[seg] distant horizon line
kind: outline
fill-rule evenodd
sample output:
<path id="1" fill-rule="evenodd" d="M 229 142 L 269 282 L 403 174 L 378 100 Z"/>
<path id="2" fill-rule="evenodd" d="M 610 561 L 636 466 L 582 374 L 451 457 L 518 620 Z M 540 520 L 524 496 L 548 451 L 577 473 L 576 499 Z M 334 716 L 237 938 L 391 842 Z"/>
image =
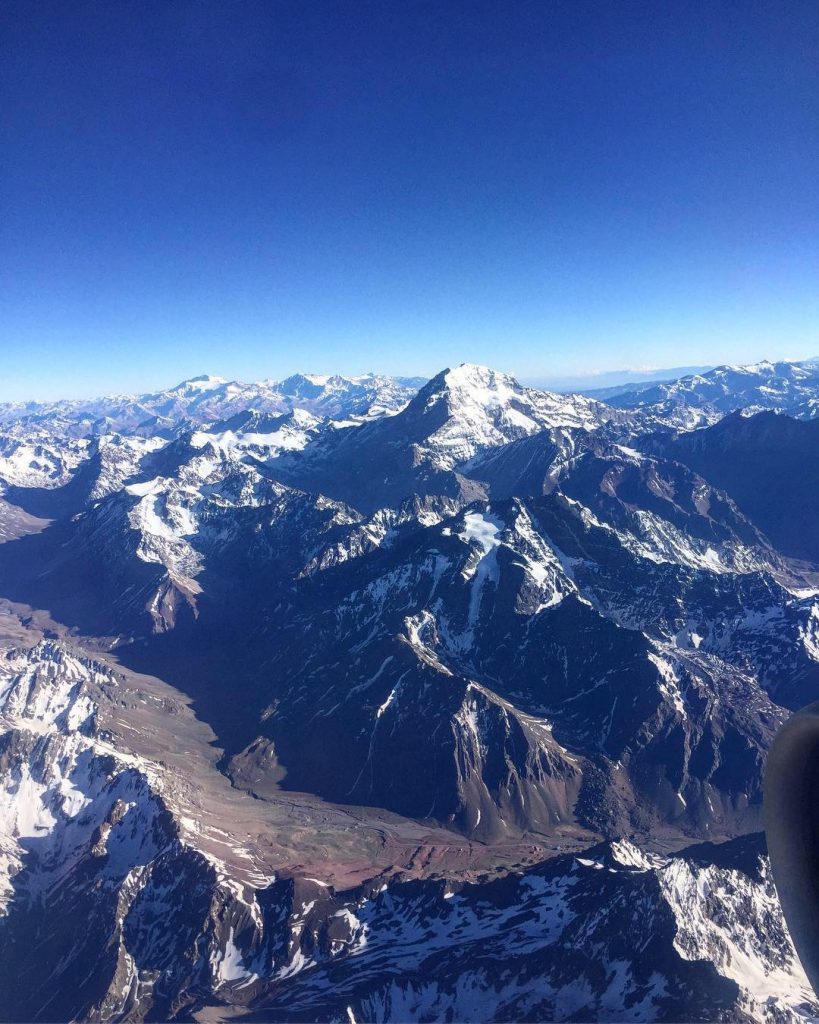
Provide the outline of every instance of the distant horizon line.
<path id="1" fill-rule="evenodd" d="M 518 375 L 506 370 L 497 371 L 513 377 L 526 386 L 559 393 L 588 392 L 632 384 L 663 383 L 728 367 L 746 368 L 765 364 L 774 365 L 778 363 L 803 364 L 819 362 L 819 356 L 802 358 L 759 359 L 747 362 L 726 362 L 703 365 L 688 365 L 669 367 L 647 367 L 614 369 L 562 375 Z M 0 398 L 0 406 L 26 406 L 91 401 L 106 398 L 131 398 L 174 390 L 186 384 L 209 380 L 219 384 L 263 384 L 274 386 L 296 377 L 330 379 L 334 377 L 351 380 L 379 377 L 403 381 L 421 381 L 425 383 L 441 373 L 461 365 L 469 365 L 469 361 L 461 361 L 442 368 L 431 375 L 420 373 L 407 374 L 382 372 L 371 370 L 359 373 L 299 371 L 280 377 L 241 378 L 203 372 L 182 379 L 173 384 L 134 391 L 113 389 L 79 396 L 63 395 L 51 398 Z M 473 363 L 492 369 L 488 364 Z"/>

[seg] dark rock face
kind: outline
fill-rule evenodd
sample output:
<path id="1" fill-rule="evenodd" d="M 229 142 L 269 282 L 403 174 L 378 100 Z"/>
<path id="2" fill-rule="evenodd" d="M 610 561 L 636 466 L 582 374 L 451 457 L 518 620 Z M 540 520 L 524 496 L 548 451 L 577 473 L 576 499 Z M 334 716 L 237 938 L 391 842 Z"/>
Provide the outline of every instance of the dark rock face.
<path id="1" fill-rule="evenodd" d="M 295 593 L 291 620 L 271 624 L 267 669 L 277 708 L 263 723 L 289 773 L 286 785 L 318 791 L 330 799 L 376 803 L 413 816 L 435 816 L 485 837 L 512 829 L 546 830 L 578 813 L 586 825 L 646 830 L 663 821 L 694 835 L 710 825 L 731 828 L 758 809 L 764 751 L 786 713 L 766 692 L 791 683 L 776 664 L 757 665 L 755 676 L 746 670 L 762 642 L 753 629 L 734 629 L 729 658 L 706 653 L 709 646 L 724 647 L 724 635 L 674 643 L 687 622 L 705 618 L 697 573 L 657 564 L 647 576 L 611 531 L 585 524 L 572 504 L 556 497 L 476 506 L 385 551 L 351 561 Z M 751 586 L 719 604 L 766 609 L 771 601 L 790 601 L 774 580 L 759 573 L 757 594 Z M 635 626 L 647 605 L 654 621 Z M 315 607 L 334 608 L 332 615 L 315 616 Z M 792 636 L 800 635 L 796 616 Z"/>
<path id="2" fill-rule="evenodd" d="M 0 824 L 0 983 L 3 1019 L 175 1020 L 220 1010 L 260 1020 L 795 1020 L 814 1009 L 780 917 L 758 830 L 765 751 L 789 712 L 819 697 L 819 606 L 809 516 L 787 512 L 809 504 L 814 423 L 777 415 L 729 416 L 703 431 L 657 433 L 675 419 L 658 406 L 624 414 L 586 398 L 543 394 L 485 368 L 466 366 L 441 373 L 411 398 L 400 381 L 302 377 L 249 391 L 209 379 L 105 408 L 122 432 L 112 437 L 83 408 L 5 415 L 7 479 L 0 519 Z M 72 424 L 61 445 L 28 437 L 56 417 Z M 722 374 L 727 404 L 749 394 Z M 810 391 L 810 374 L 794 371 L 791 390 Z M 37 466 L 19 470 L 35 446 Z"/>
<path id="3" fill-rule="evenodd" d="M 819 486 L 819 420 L 800 421 L 778 413 L 766 412 L 752 416 L 732 415 L 709 428 L 675 436 L 652 438 L 650 447 L 686 465 L 727 492 L 743 511 L 783 554 L 811 562 L 819 562 L 819 526 L 814 508 Z"/>

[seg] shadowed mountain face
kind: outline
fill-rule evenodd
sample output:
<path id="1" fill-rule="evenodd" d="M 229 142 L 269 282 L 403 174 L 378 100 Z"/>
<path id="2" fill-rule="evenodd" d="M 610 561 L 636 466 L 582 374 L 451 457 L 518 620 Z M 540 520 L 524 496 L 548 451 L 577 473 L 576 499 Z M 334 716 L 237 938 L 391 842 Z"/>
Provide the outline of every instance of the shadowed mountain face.
<path id="1" fill-rule="evenodd" d="M 819 592 L 808 516 L 785 529 L 786 510 L 808 496 L 814 423 L 772 414 L 727 417 L 705 430 L 672 433 L 662 408 L 624 413 L 582 397 L 550 395 L 483 367 L 464 366 L 438 374 L 405 404 L 400 381 L 301 377 L 270 387 L 289 407 L 245 405 L 233 385 L 198 380 L 142 404 L 167 421 L 161 433 L 131 424 L 133 405 L 121 405 L 119 432 L 81 431 L 87 410 L 39 410 L 37 417 L 74 416 L 62 440 L 29 438 L 31 410 L 4 414 L 10 454 L 0 509 L 0 758 L 4 767 L 0 802 L 2 988 L 12 993 L 2 1018 L 140 1020 L 224 1007 L 254 1019 L 696 1019 L 792 1020 L 809 995 L 778 915 L 757 830 L 765 752 L 788 713 L 819 696 Z M 652 943 L 637 955 L 622 939 L 638 921 Z M 31 445 L 40 445 L 40 464 L 22 466 Z M 18 951 L 24 946 L 42 950 L 29 965 Z M 43 990 L 15 978 L 49 977 Z"/>
<path id="2" fill-rule="evenodd" d="M 781 414 L 768 412 L 750 416 L 735 414 L 704 430 L 652 440 L 650 448 L 684 464 L 712 481 L 731 495 L 739 506 L 784 554 L 812 562 L 819 562 L 819 520 L 815 512 L 816 497 L 819 493 L 819 420 L 800 421 Z"/>

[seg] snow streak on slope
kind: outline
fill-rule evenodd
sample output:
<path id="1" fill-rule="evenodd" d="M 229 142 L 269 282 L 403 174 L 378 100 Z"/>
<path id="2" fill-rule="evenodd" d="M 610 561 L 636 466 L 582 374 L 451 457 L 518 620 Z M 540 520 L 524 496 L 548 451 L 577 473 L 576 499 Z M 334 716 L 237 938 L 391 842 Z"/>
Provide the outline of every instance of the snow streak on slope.
<path id="1" fill-rule="evenodd" d="M 338 897 L 312 893 L 299 947 L 285 973 L 286 983 L 259 1001 L 266 1019 L 332 1020 L 345 1011 L 354 1020 L 553 1020 L 646 1021 L 719 1018 L 794 1023 L 809 1018 L 817 1008 L 786 932 L 776 925 L 764 950 L 757 936 L 770 930 L 769 906 L 773 891 L 757 837 L 748 837 L 715 854 L 745 859 L 744 867 L 703 867 L 685 851 L 671 859 L 646 855 L 626 841 L 603 845 L 574 858 L 561 857 L 531 872 L 472 885 L 442 880 L 365 888 L 337 911 Z M 707 937 L 697 950 L 685 943 L 693 918 Z M 328 915 L 346 921 L 342 932 L 321 926 Z"/>

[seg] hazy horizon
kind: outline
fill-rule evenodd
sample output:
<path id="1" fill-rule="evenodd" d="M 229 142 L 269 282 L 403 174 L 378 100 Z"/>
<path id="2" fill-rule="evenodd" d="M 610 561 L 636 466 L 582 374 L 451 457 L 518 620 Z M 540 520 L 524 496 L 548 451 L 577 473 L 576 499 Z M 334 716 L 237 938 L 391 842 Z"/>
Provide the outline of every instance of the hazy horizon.
<path id="1" fill-rule="evenodd" d="M 73 393 L 58 388 L 50 395 L 29 394 L 17 397 L 6 397 L 0 384 L 0 404 L 43 404 L 62 401 L 84 401 L 109 396 L 133 396 L 167 391 L 188 382 L 209 378 L 226 382 L 255 383 L 263 382 L 279 383 L 294 375 L 322 377 L 355 377 L 373 375 L 427 381 L 444 370 L 472 360 L 463 360 L 440 366 L 430 372 L 389 374 L 376 367 L 354 372 L 341 367 L 320 371 L 303 367 L 289 373 L 267 373 L 255 376 L 213 373 L 206 370 L 184 374 L 174 378 L 157 379 L 145 387 L 123 386 L 102 390 Z M 499 362 L 481 364 L 514 377 L 522 383 L 531 387 L 558 392 L 589 392 L 627 385 L 669 381 L 695 374 L 706 373 L 723 365 L 752 365 L 759 362 L 806 362 L 815 358 L 811 356 L 804 359 L 767 359 L 665 367 L 616 368 L 574 375 L 559 376 L 519 375 Z"/>

